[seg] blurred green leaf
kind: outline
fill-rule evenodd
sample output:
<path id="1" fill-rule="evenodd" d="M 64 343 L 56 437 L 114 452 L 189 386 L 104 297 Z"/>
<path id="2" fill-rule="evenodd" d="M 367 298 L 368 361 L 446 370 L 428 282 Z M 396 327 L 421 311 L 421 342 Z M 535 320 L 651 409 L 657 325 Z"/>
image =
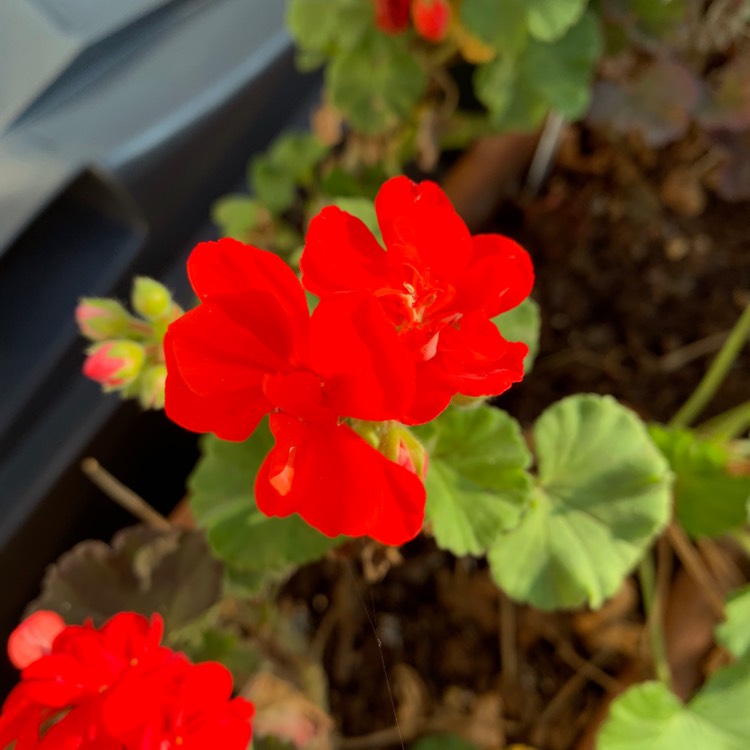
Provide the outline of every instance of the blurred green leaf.
<path id="1" fill-rule="evenodd" d="M 731 666 L 723 668 L 714 673 L 694 697 L 685 705 L 663 683 L 647 682 L 630 688 L 612 703 L 609 716 L 598 735 L 597 750 L 631 750 L 638 748 L 657 750 L 747 750 L 750 733 L 750 712 L 746 709 L 750 702 L 750 662 L 746 659 Z"/>
<path id="2" fill-rule="evenodd" d="M 725 448 L 686 429 L 672 429 L 653 424 L 649 429 L 652 438 L 670 464 L 675 476 L 676 515 L 680 522 L 691 536 L 718 536 L 730 530 L 740 527 L 746 522 L 748 502 L 750 498 L 750 477 L 729 475 L 727 471 L 728 454 Z"/>
<path id="3" fill-rule="evenodd" d="M 364 39 L 359 46 L 335 57 L 326 70 L 326 83 L 333 104 L 347 117 L 354 128 L 366 134 L 376 134 L 393 127 L 410 117 L 417 103 L 425 92 L 427 85 L 427 76 L 415 57 L 408 51 L 399 39 L 379 33 L 374 33 Z"/>
<path id="4" fill-rule="evenodd" d="M 498 538 L 488 554 L 493 579 L 513 598 L 545 610 L 587 605 L 596 608 L 617 591 L 624 579 L 669 520 L 671 507 L 670 474 L 666 461 L 650 439 L 646 427 L 635 414 L 609 397 L 579 394 L 554 404 L 537 420 L 534 431 L 539 477 L 531 502 L 518 527 Z"/>
<path id="5" fill-rule="evenodd" d="M 524 360 L 524 369 L 526 374 L 531 372 L 535 358 L 538 352 L 541 324 L 541 317 L 539 305 L 531 298 L 527 298 L 518 306 L 494 318 L 493 321 L 505 338 L 509 341 L 515 342 L 520 341 L 527 344 L 529 351 Z"/>
<path id="6" fill-rule="evenodd" d="M 520 85 L 527 85 L 544 99 L 550 107 L 571 121 L 583 115 L 589 106 L 594 71 L 602 50 L 602 39 L 598 22 L 592 13 L 587 13 L 561 37 L 552 42 L 546 43 L 534 40 L 528 46 L 521 60 L 522 69 Z"/>
<path id="7" fill-rule="evenodd" d="M 528 27 L 532 37 L 544 42 L 552 42 L 562 37 L 581 20 L 588 4 L 588 0 L 529 0 L 525 0 L 524 6 L 528 19 Z"/>
<path id="8" fill-rule="evenodd" d="M 132 611 L 147 615 L 158 613 L 163 616 L 167 634 L 186 627 L 206 613 L 221 598 L 223 567 L 212 555 L 203 533 L 180 530 L 159 531 L 142 526 L 136 526 L 117 532 L 110 545 L 100 541 L 91 540 L 80 543 L 49 567 L 42 583 L 42 594 L 29 605 L 27 613 L 42 609 L 55 610 L 70 624 L 80 624 L 90 616 L 98 626 L 120 611 Z"/>
<path id="9" fill-rule="evenodd" d="M 596 64 L 601 53 L 602 42 L 598 25 L 592 14 L 586 13 L 562 38 L 550 43 L 532 39 L 518 58 L 500 55 L 491 62 L 477 67 L 474 77 L 475 94 L 489 111 L 492 123 L 500 130 L 535 130 L 552 108 L 568 119 L 576 119 L 584 113 L 589 105 L 591 85 Z"/>
<path id="10" fill-rule="evenodd" d="M 202 456 L 189 480 L 190 504 L 198 525 L 207 531 L 209 541 L 216 555 L 232 567 L 245 572 L 270 572 L 318 559 L 343 540 L 328 538 L 311 527 L 297 515 L 284 518 L 268 517 L 261 513 L 254 502 L 253 487 L 258 469 L 273 444 L 273 439 L 265 419 L 248 440 L 240 443 L 227 442 L 210 435 L 202 438 Z"/>
<path id="11" fill-rule="evenodd" d="M 249 196 L 231 194 L 219 198 L 213 205 L 211 211 L 211 220 L 218 226 L 221 236 L 234 238 L 241 241 L 246 240 L 248 235 L 261 221 L 265 210 L 259 202 Z"/>
<path id="12" fill-rule="evenodd" d="M 517 525 L 529 497 L 532 481 L 526 469 L 532 461 L 517 422 L 505 412 L 484 405 L 473 408 L 449 408 L 429 424 L 414 428 L 414 432 L 427 448 L 429 455 L 428 469 L 425 484 L 427 492 L 426 519 L 432 522 L 434 536 L 439 546 L 458 555 L 470 554 L 481 555 L 494 543 L 501 532 Z"/>
<path id="13" fill-rule="evenodd" d="M 716 630 L 717 641 L 736 657 L 740 658 L 750 654 L 750 586 L 746 586 L 733 593 L 726 605 L 726 621 L 719 624 Z"/>
<path id="14" fill-rule="evenodd" d="M 313 181 L 315 168 L 329 150 L 315 135 L 307 133 L 289 133 L 278 138 L 268 151 L 254 158 L 250 163 L 248 181 L 251 189 L 262 204 L 275 214 L 281 214 L 293 205 L 299 187 L 308 187 Z"/>
<path id="15" fill-rule="evenodd" d="M 287 27 L 295 39 L 304 68 L 309 69 L 321 63 L 324 58 L 356 47 L 364 36 L 374 28 L 374 15 L 372 3 L 361 0 L 290 0 L 286 16 Z"/>
<path id="16" fill-rule="evenodd" d="M 468 0 L 464 0 L 460 7 L 461 19 L 469 31 L 496 49 L 500 55 L 515 57 L 523 50 L 528 38 L 527 20 L 523 0 Z"/>

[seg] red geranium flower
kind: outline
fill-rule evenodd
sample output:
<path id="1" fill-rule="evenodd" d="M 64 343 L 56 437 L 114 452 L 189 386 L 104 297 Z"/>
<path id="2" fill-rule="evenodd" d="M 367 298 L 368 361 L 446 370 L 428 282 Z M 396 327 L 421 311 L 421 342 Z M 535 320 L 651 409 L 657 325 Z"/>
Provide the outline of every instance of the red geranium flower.
<path id="1" fill-rule="evenodd" d="M 472 236 L 441 189 L 434 182 L 413 183 L 405 177 L 395 177 L 384 184 L 376 198 L 376 209 L 386 252 L 361 221 L 336 207 L 327 207 L 311 222 L 301 260 L 302 280 L 308 290 L 324 299 L 342 292 L 371 293 L 409 351 L 416 367 L 417 387 L 414 400 L 401 421 L 412 424 L 426 422 L 438 415 L 456 393 L 472 396 L 498 395 L 522 378 L 526 344 L 506 342 L 490 319 L 516 306 L 528 296 L 533 285 L 533 268 L 527 252 L 509 238 L 489 234 Z"/>
<path id="2" fill-rule="evenodd" d="M 155 614 L 150 621 L 140 615 L 124 612 L 111 618 L 100 630 L 90 624 L 66 627 L 54 613 L 38 612 L 20 624 L 9 640 L 9 656 L 16 666 L 22 667 L 21 681 L 6 699 L 0 719 L 0 749 L 15 741 L 14 750 L 194 750 L 208 750 L 219 745 L 227 750 L 245 750 L 250 739 L 252 705 L 242 699 L 231 700 L 231 675 L 222 665 L 209 663 L 193 666 L 185 657 L 159 645 L 163 629 L 161 617 Z M 209 733 L 212 743 L 205 741 Z"/>
<path id="3" fill-rule="evenodd" d="M 308 523 L 328 535 L 367 535 L 389 544 L 400 544 L 418 534 L 423 520 L 425 493 L 422 483 L 413 473 L 384 457 L 341 421 L 345 417 L 376 421 L 398 419 L 414 397 L 414 367 L 406 348 L 371 295 L 363 293 L 330 296 L 310 317 L 303 288 L 291 269 L 277 256 L 230 239 L 197 245 L 188 262 L 188 274 L 202 304 L 169 326 L 164 345 L 168 372 L 165 407 L 167 415 L 180 425 L 197 432 L 209 431 L 226 440 L 243 440 L 251 434 L 266 413 L 277 442 L 260 469 L 254 488 L 259 509 L 268 515 L 283 516 L 298 512 Z"/>
<path id="4" fill-rule="evenodd" d="M 409 26 L 410 16 L 410 4 L 411 0 L 373 0 L 375 8 L 375 20 L 376 26 L 386 33 L 394 34 L 403 31 Z"/>
<path id="5" fill-rule="evenodd" d="M 415 28 L 424 39 L 434 42 L 440 42 L 446 37 L 452 18 L 453 12 L 448 0 L 413 0 L 411 11 Z"/>

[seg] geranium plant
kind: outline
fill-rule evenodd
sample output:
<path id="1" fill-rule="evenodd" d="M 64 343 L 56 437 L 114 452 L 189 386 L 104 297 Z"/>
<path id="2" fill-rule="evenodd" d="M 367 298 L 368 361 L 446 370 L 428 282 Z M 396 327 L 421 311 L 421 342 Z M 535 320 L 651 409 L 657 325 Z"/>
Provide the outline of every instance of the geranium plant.
<path id="1" fill-rule="evenodd" d="M 623 28 L 629 37 L 630 78 L 606 77 L 595 87 L 589 119 L 661 144 L 683 132 L 666 126 L 662 110 L 629 108 L 631 119 L 612 118 L 612 109 L 651 91 L 654 80 L 676 81 L 673 61 L 653 60 L 649 41 L 684 21 L 660 5 L 578 0 L 291 0 L 288 19 L 304 66 L 326 64 L 326 121 L 312 134 L 285 135 L 250 164 L 251 195 L 225 196 L 213 211 L 224 238 L 194 247 L 186 269 L 198 303 L 185 313 L 159 282 L 139 277 L 133 286 L 132 314 L 116 301 L 84 298 L 75 313 L 81 332 L 90 342 L 83 374 L 202 435 L 201 458 L 188 481 L 189 529 L 152 512 L 141 514 L 145 525 L 121 532 L 110 544 L 83 542 L 50 568 L 37 599 L 8 643 L 9 657 L 22 672 L 0 715 L 0 747 L 108 749 L 246 748 L 253 734 L 256 748 L 346 748 L 330 715 L 323 656 L 334 626 L 322 618 L 316 633 L 283 603 L 282 590 L 316 563 L 342 572 L 331 599 L 309 604 L 337 615 L 342 640 L 353 609 L 363 606 L 384 665 L 384 690 L 391 690 L 382 637 L 362 590 L 382 585 L 412 547 L 422 544 L 439 553 L 420 575 L 433 581 L 445 600 L 472 597 L 457 585 L 444 590 L 451 571 L 481 570 L 500 612 L 484 613 L 499 640 L 502 697 L 510 720 L 503 739 L 476 730 L 483 712 L 446 700 L 427 718 L 415 676 L 393 705 L 396 734 L 351 738 L 350 748 L 410 744 L 416 750 L 494 750 L 507 740 L 544 747 L 514 698 L 526 688 L 514 664 L 522 635 L 513 618 L 528 613 L 549 643 L 560 644 L 559 629 L 596 617 L 629 596 L 636 600 L 642 672 L 611 669 L 559 647 L 578 671 L 543 711 L 551 713 L 586 673 L 608 693 L 595 734 L 600 750 L 744 750 L 748 743 L 750 593 L 739 587 L 726 600 L 705 560 L 728 535 L 746 547 L 750 477 L 743 435 L 750 425 L 747 403 L 692 427 L 721 385 L 750 334 L 750 308 L 746 308 L 693 394 L 667 424 L 647 424 L 635 410 L 604 394 L 569 394 L 544 409 L 532 425 L 522 424 L 491 400 L 532 377 L 541 323 L 534 295 L 534 250 L 496 232 L 471 233 L 437 182 L 388 175 L 423 155 L 425 122 L 436 145 L 457 145 L 494 130 L 538 127 L 552 110 L 567 120 L 581 117 L 590 105 L 595 64 Z M 719 660 L 689 695 L 676 696 L 662 609 L 674 558 L 705 596 L 715 617 Z M 722 74 L 709 72 L 712 96 L 676 118 L 740 129 L 741 107 L 720 108 L 741 88 L 739 52 Z M 456 86 L 467 63 L 479 107 L 464 111 Z"/>

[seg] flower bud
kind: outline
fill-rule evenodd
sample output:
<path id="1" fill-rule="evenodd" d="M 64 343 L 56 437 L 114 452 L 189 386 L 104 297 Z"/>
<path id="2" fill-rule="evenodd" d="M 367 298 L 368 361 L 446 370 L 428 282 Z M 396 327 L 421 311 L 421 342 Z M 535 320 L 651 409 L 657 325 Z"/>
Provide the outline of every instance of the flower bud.
<path id="1" fill-rule="evenodd" d="M 398 423 L 383 423 L 384 425 L 389 424 L 388 428 L 381 437 L 380 450 L 389 458 L 424 480 L 427 472 L 428 458 L 427 452 L 422 444 L 407 427 Z"/>
<path id="2" fill-rule="evenodd" d="M 386 33 L 393 34 L 399 33 L 407 28 L 409 24 L 410 0 L 373 0 L 375 8 L 375 23 L 378 28 Z"/>
<path id="3" fill-rule="evenodd" d="M 153 279 L 146 277 L 138 277 L 134 280 L 131 298 L 133 309 L 140 315 L 148 320 L 155 320 L 168 315 L 171 311 L 173 305 L 170 292 L 165 286 Z"/>
<path id="4" fill-rule="evenodd" d="M 164 406 L 165 394 L 165 386 L 167 374 L 167 370 L 165 365 L 160 363 L 149 367 L 143 373 L 139 382 L 139 399 L 141 406 L 145 409 L 162 409 Z"/>
<path id="5" fill-rule="evenodd" d="M 97 344 L 88 350 L 88 356 L 83 367 L 84 375 L 102 384 L 105 390 L 112 390 L 121 389 L 130 384 L 139 376 L 145 360 L 145 350 L 140 344 L 125 340 L 115 340 Z"/>
<path id="6" fill-rule="evenodd" d="M 94 341 L 100 341 L 120 337 L 126 332 L 130 324 L 130 317 L 126 309 L 115 300 L 99 298 L 82 298 L 75 310 L 75 318 L 82 335 Z"/>
<path id="7" fill-rule="evenodd" d="M 440 42 L 444 40 L 448 32 L 452 18 L 452 8 L 447 0 L 413 0 L 412 9 L 412 18 L 416 29 L 420 36 L 429 41 Z"/>

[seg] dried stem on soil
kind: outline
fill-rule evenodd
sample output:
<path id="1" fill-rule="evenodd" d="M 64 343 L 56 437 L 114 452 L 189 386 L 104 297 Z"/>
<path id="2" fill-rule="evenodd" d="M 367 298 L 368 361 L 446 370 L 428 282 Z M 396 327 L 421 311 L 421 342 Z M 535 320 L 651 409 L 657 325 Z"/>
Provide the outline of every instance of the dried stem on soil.
<path id="1" fill-rule="evenodd" d="M 719 594 L 717 585 L 705 565 L 699 554 L 691 543 L 687 535 L 681 527 L 673 522 L 668 528 L 666 533 L 669 541 L 682 563 L 698 585 L 706 600 L 717 618 L 722 621 L 725 619 L 724 603 L 722 598 Z"/>
<path id="2" fill-rule="evenodd" d="M 118 480 L 98 463 L 93 457 L 88 457 L 82 461 L 81 467 L 83 471 L 92 482 L 113 501 L 122 507 L 149 527 L 160 530 L 168 530 L 173 527 L 168 520 L 138 495 Z"/>

